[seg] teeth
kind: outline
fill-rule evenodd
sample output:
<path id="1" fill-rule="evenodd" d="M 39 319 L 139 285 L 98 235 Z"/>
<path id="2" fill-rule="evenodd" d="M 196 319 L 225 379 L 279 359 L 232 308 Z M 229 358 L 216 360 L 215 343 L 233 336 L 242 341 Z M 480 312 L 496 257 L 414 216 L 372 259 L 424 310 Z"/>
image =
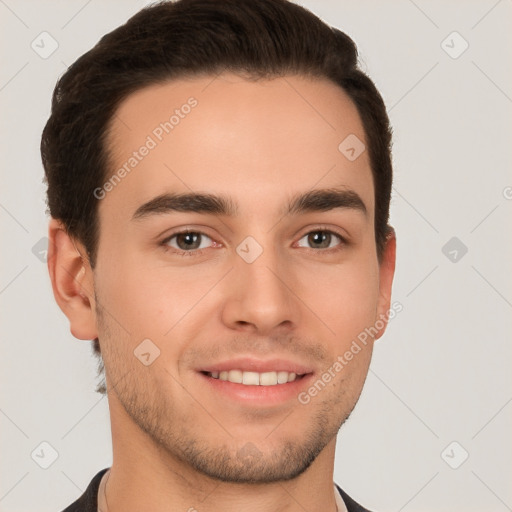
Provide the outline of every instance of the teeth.
<path id="1" fill-rule="evenodd" d="M 277 385 L 278 381 L 277 376 L 277 372 L 267 372 L 265 373 L 261 373 L 259 376 L 259 384 L 263 386 Z"/>
<path id="2" fill-rule="evenodd" d="M 281 371 L 277 373 L 277 382 L 280 384 L 287 383 L 288 381 L 288 372 L 282 371 Z"/>
<path id="3" fill-rule="evenodd" d="M 207 373 L 210 377 L 225 381 L 247 385 L 254 385 L 269 386 L 278 384 L 282 384 L 295 381 L 299 375 L 293 372 L 280 371 L 276 372 L 274 371 L 261 373 L 249 371 L 243 371 L 236 369 L 233 370 L 217 372 L 218 371 Z"/>
<path id="4" fill-rule="evenodd" d="M 243 372 L 239 370 L 230 370 L 228 373 L 227 380 L 234 383 L 242 383 L 243 381 Z"/>
<path id="5" fill-rule="evenodd" d="M 256 372 L 241 372 L 239 373 L 243 374 L 242 383 L 246 385 L 259 385 L 259 381 L 260 375 Z M 230 376 L 233 371 L 232 369 L 230 372 Z"/>

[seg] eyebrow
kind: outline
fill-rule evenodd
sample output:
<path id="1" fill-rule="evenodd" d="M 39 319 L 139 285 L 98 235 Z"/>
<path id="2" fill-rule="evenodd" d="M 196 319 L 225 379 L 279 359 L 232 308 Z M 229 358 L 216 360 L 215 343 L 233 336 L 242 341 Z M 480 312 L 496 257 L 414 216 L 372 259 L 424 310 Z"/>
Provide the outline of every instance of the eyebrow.
<path id="1" fill-rule="evenodd" d="M 188 212 L 235 217 L 238 213 L 238 204 L 229 196 L 204 193 L 166 193 L 158 196 L 139 206 L 132 216 L 132 221 L 173 212 Z M 283 215 L 296 215 L 311 212 L 323 212 L 335 209 L 346 209 L 359 211 L 366 216 L 367 209 L 363 201 L 357 193 L 351 190 L 330 188 L 328 189 L 316 189 L 303 193 L 299 193 L 291 197 L 284 209 L 279 212 Z"/>

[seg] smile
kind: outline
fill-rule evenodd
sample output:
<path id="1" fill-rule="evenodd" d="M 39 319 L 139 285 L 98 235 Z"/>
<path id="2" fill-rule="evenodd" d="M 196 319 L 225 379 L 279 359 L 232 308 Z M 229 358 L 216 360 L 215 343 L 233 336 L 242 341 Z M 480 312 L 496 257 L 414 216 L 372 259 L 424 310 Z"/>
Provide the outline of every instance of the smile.
<path id="1" fill-rule="evenodd" d="M 285 384 L 299 379 L 304 376 L 293 372 L 281 371 L 273 371 L 260 373 L 251 371 L 244 371 L 237 369 L 233 369 L 228 371 L 221 371 L 203 372 L 207 375 L 212 378 L 248 386 L 272 386 L 280 384 Z"/>

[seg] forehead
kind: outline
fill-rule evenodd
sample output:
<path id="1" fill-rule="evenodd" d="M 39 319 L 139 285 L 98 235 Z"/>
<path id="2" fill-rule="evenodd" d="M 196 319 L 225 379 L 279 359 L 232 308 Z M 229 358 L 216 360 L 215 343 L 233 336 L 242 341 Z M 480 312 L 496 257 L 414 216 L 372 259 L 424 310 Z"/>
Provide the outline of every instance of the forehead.
<path id="1" fill-rule="evenodd" d="M 120 174 L 100 206 L 100 210 L 114 204 L 118 212 L 132 213 L 141 203 L 164 193 L 178 193 L 198 191 L 236 196 L 241 214 L 247 208 L 264 209 L 265 213 L 282 208 L 280 198 L 316 188 L 340 187 L 355 191 L 363 198 L 370 215 L 373 211 L 373 184 L 367 150 L 354 159 L 354 151 L 360 152 L 366 145 L 364 130 L 356 108 L 342 89 L 329 81 L 298 76 L 288 76 L 266 80 L 249 80 L 230 73 L 224 73 L 216 77 L 208 76 L 177 80 L 150 86 L 135 92 L 122 102 L 112 120 L 107 142 L 110 155 L 110 164 L 105 180 Z"/>

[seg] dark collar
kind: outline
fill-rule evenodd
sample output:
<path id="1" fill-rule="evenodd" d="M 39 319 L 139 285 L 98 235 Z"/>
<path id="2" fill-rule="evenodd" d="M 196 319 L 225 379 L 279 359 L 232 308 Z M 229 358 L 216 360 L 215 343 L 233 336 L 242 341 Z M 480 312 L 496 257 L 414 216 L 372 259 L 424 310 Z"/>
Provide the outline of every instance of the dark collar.
<path id="1" fill-rule="evenodd" d="M 111 468 L 105 468 L 96 474 L 85 491 L 79 499 L 62 511 L 65 512 L 97 512 L 98 503 L 97 499 L 99 486 L 103 475 Z M 369 512 L 369 511 L 357 503 L 349 496 L 336 484 L 335 484 L 342 497 L 348 511 L 349 512 Z"/>

